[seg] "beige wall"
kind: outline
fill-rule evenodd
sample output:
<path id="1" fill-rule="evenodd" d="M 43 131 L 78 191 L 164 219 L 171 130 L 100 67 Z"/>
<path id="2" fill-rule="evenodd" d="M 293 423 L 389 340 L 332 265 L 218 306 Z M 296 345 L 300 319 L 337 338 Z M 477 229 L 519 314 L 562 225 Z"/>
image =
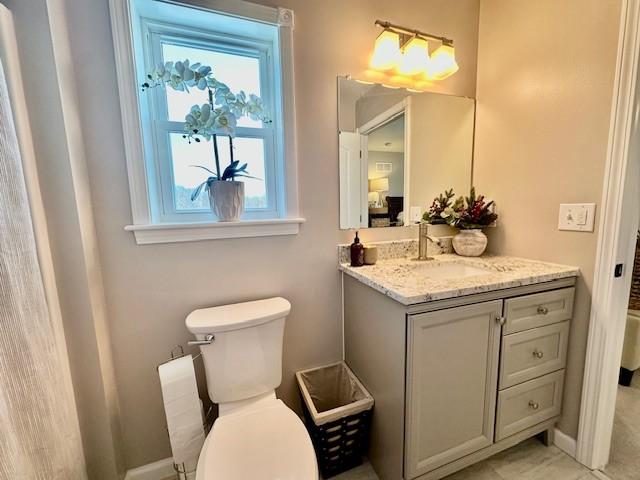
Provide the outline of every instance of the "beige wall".
<path id="1" fill-rule="evenodd" d="M 583 275 L 578 284 L 569 354 L 563 418 L 560 428 L 575 439 L 577 431 L 597 237 L 595 233 L 559 232 L 557 228 L 559 203 L 600 202 L 609 124 L 621 2 L 617 0 L 481 0 L 478 66 L 476 151 L 474 181 L 479 190 L 498 201 L 499 226 L 490 232 L 490 247 L 494 252 L 523 256 L 579 266 Z"/>
<path id="2" fill-rule="evenodd" d="M 336 75 L 363 71 L 378 30 L 372 23 L 378 17 L 455 38 L 461 71 L 438 87 L 443 92 L 469 96 L 475 96 L 476 47 L 479 0 L 400 0 L 393 2 L 382 0 L 301 0 L 263 1 L 267 4 L 292 8 L 295 12 L 295 68 L 301 212 L 308 219 L 297 236 L 138 246 L 123 226 L 132 223 L 107 0 L 67 1 L 74 6 L 67 11 L 78 94 L 83 113 L 82 132 L 84 136 L 113 347 L 127 465 L 130 468 L 170 456 L 155 365 L 166 359 L 174 343 L 185 344 L 189 337 L 183 319 L 194 308 L 277 295 L 285 296 L 294 304 L 285 331 L 283 384 L 278 393 L 291 405 L 297 406 L 298 400 L 293 374 L 298 369 L 333 361 L 341 357 L 340 280 L 336 267 L 336 244 L 351 238 L 349 233 L 339 232 L 336 91 Z M 404 229 L 385 229 L 393 232 L 365 233 L 365 238 L 408 235 Z"/>
<path id="3" fill-rule="evenodd" d="M 392 90 L 382 86 L 376 85 L 364 96 L 358 99 L 356 103 L 355 113 L 356 119 L 355 123 L 356 127 L 360 128 L 367 123 L 403 101 L 410 94 L 405 90 Z"/>
<path id="4" fill-rule="evenodd" d="M 474 126 L 474 100 L 467 98 L 437 95 L 412 95 L 411 106 L 410 184 L 409 196 L 411 204 L 404 209 L 408 212 L 410 206 L 420 206 L 424 212 L 430 205 L 434 198 L 445 189 L 453 188 L 457 195 L 466 195 L 471 185 L 473 158 Z"/>

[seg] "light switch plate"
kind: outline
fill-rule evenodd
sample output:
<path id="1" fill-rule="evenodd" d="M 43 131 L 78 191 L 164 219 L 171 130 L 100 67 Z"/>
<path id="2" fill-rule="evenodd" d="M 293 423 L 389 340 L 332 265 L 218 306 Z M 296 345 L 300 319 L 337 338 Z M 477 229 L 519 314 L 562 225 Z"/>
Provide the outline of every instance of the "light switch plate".
<path id="1" fill-rule="evenodd" d="M 411 206 L 410 209 L 410 221 L 415 222 L 420 222 L 422 219 L 422 207 L 418 206 Z"/>
<path id="2" fill-rule="evenodd" d="M 560 204 L 559 215 L 558 230 L 573 231 L 594 232 L 595 211 L 596 205 L 595 203 L 588 203 L 584 204 Z"/>

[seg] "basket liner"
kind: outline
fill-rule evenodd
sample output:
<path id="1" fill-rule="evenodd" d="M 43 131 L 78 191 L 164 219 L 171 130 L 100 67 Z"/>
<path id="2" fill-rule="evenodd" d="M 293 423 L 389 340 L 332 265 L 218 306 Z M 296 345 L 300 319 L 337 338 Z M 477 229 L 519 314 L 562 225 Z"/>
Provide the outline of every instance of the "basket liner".
<path id="1" fill-rule="evenodd" d="M 315 424 L 320 425 L 348 416 L 353 415 L 372 408 L 374 400 L 357 378 L 344 362 L 339 362 L 334 364 L 302 371 L 296 373 L 297 380 L 305 403 Z"/>

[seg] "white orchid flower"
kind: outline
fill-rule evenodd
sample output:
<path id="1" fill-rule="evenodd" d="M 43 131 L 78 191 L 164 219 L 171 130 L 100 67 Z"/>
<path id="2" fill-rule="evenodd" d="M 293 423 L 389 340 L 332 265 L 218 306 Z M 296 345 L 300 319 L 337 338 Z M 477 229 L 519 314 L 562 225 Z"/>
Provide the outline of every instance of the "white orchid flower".
<path id="1" fill-rule="evenodd" d="M 213 77 L 211 67 L 197 63 L 191 64 L 187 58 L 184 61 L 168 62 L 156 66 L 146 77 L 150 80 L 143 85 L 143 89 L 162 85 L 168 86 L 178 91 L 184 91 L 188 92 L 190 87 L 195 87 L 201 90 L 208 90 L 212 98 L 210 102 L 202 105 L 193 105 L 190 111 L 185 117 L 185 136 L 200 141 L 200 137 L 209 141 L 213 135 L 220 134 L 234 136 L 238 118 L 246 115 L 254 120 L 264 119 L 264 106 L 262 100 L 257 96 L 253 94 L 248 95 L 243 91 L 234 94 L 228 86 Z"/>
<path id="2" fill-rule="evenodd" d="M 232 136 L 235 134 L 235 128 L 237 124 L 237 119 L 235 115 L 230 111 L 229 107 L 226 106 L 215 110 L 215 122 L 213 126 L 217 132 L 223 133 Z"/>
<path id="3" fill-rule="evenodd" d="M 248 116 L 253 120 L 258 120 L 262 119 L 264 108 L 263 104 L 262 99 L 251 93 L 246 103 L 245 111 Z"/>

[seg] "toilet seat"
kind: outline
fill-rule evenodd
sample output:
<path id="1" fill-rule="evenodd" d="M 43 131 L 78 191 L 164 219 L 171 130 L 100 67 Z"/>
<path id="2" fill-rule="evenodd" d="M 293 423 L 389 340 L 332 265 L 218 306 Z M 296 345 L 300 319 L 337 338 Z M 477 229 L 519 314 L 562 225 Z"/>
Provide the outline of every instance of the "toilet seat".
<path id="1" fill-rule="evenodd" d="M 260 407 L 247 408 L 219 417 L 216 421 L 204 444 L 197 468 L 196 480 L 315 480 L 319 478 L 315 454 L 310 438 L 302 422 L 295 413 L 280 400 L 273 398 L 272 401 L 262 403 Z"/>

